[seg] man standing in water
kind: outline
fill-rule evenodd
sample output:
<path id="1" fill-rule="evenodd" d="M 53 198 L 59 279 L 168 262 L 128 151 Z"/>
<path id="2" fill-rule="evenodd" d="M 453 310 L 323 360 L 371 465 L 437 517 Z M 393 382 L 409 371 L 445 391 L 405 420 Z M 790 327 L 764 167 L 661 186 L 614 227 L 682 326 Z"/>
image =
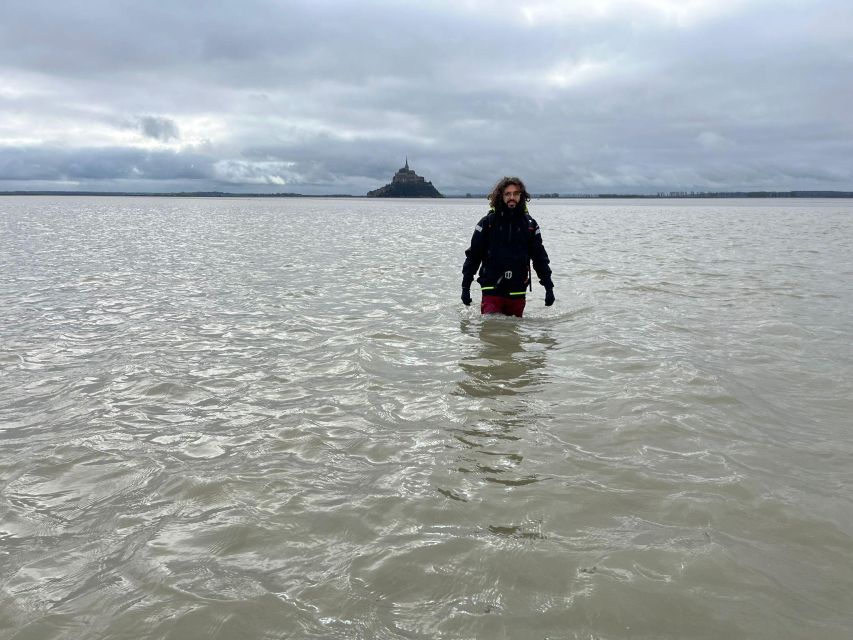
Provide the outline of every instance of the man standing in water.
<path id="1" fill-rule="evenodd" d="M 482 291 L 481 314 L 497 313 L 521 317 L 525 306 L 525 295 L 529 285 L 532 291 L 530 265 L 531 261 L 541 284 L 545 287 L 545 306 L 551 306 L 555 300 L 548 256 L 542 242 L 539 226 L 528 213 L 526 203 L 531 199 L 522 181 L 516 177 L 504 177 L 495 186 L 489 197 L 490 211 L 476 226 L 464 261 L 461 300 L 466 306 L 471 304 L 470 288 L 475 273 L 479 267 L 478 281 Z"/>

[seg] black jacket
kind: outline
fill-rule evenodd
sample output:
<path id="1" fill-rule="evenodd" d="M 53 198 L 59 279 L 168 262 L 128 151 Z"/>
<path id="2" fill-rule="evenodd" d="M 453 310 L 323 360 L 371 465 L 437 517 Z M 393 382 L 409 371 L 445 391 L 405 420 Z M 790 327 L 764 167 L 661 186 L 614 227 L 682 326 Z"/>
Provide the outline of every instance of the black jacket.
<path id="1" fill-rule="evenodd" d="M 492 210 L 476 224 L 463 266 L 463 288 L 469 288 L 476 272 L 479 267 L 478 281 L 484 294 L 511 297 L 524 296 L 530 281 L 530 270 L 529 265 L 531 261 L 541 283 L 546 289 L 553 288 L 548 256 L 542 242 L 539 226 L 528 213 L 525 206 L 514 211 L 504 209 Z"/>

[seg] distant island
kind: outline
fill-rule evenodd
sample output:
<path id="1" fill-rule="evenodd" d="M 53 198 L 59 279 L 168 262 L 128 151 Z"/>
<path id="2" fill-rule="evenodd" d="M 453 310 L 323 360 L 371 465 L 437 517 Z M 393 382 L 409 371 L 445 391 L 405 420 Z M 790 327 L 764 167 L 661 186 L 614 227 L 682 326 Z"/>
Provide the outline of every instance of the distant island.
<path id="1" fill-rule="evenodd" d="M 406 158 L 404 167 L 400 168 L 393 177 L 391 183 L 367 193 L 367 197 L 406 198 L 440 198 L 444 196 L 430 183 L 410 169 Z"/>

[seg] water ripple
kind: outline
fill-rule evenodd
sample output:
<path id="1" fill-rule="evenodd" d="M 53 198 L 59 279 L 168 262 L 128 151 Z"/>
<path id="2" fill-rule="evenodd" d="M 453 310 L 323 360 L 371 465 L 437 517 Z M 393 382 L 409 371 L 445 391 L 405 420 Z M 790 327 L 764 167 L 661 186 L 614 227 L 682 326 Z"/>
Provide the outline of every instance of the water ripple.
<path id="1" fill-rule="evenodd" d="M 849 202 L 533 202 L 555 269 L 558 303 L 546 309 L 536 286 L 523 319 L 486 319 L 458 303 L 459 263 L 481 202 L 304 199 L 6 198 L 2 200 L 0 380 L 0 631 L 17 638 L 166 638 L 751 637 L 847 637 L 853 589 L 849 414 L 853 411 L 851 214 Z"/>

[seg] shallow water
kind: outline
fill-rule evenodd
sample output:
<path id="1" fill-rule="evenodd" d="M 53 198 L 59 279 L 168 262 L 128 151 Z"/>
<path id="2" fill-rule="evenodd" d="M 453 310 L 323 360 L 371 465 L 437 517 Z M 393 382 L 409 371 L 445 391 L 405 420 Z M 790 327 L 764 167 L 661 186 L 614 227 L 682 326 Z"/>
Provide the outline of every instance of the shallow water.
<path id="1" fill-rule="evenodd" d="M 0 638 L 849 638 L 853 624 L 853 432 L 853 202 L 844 200 L 534 201 L 531 206 L 552 259 L 558 303 L 546 309 L 536 285 L 523 319 L 484 319 L 458 301 L 462 254 L 484 204 L 478 200 L 380 201 L 357 199 L 206 199 L 1 197 L 0 202 L 0 487 Z"/>

